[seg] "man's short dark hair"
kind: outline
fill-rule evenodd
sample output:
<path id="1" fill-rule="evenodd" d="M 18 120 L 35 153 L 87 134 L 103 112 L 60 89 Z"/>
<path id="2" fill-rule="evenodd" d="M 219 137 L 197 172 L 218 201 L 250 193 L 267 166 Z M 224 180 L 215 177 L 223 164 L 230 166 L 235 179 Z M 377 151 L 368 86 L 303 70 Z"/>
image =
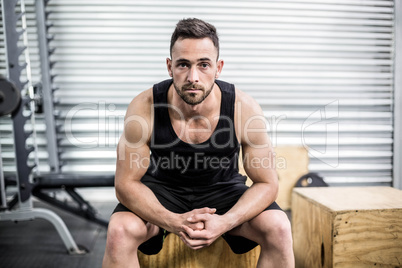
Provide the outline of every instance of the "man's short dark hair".
<path id="1" fill-rule="evenodd" d="M 219 59 L 219 40 L 216 29 L 214 26 L 202 20 L 195 18 L 189 18 L 181 20 L 177 23 L 176 27 L 172 35 L 170 45 L 170 55 L 172 55 L 172 49 L 176 41 L 180 38 L 187 39 L 185 38 L 195 39 L 210 38 L 217 50 Z"/>

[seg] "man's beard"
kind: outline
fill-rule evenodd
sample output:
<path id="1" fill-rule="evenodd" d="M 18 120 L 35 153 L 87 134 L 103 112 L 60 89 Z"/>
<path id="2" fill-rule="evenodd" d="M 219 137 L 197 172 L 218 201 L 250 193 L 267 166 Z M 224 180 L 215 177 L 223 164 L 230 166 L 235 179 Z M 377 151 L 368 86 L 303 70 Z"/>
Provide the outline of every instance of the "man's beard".
<path id="1" fill-rule="evenodd" d="M 181 98 L 184 102 L 190 105 L 195 105 L 199 104 L 205 100 L 209 95 L 211 92 L 213 88 L 214 84 L 212 84 L 211 88 L 208 90 L 204 90 L 206 89 L 202 86 L 195 84 L 186 84 L 181 87 L 181 89 L 176 85 L 174 81 L 173 80 L 173 84 L 175 89 L 177 93 Z M 187 92 L 187 90 L 192 88 L 197 89 L 201 92 L 203 92 L 204 93 L 200 96 L 199 97 L 197 93 L 191 93 Z"/>

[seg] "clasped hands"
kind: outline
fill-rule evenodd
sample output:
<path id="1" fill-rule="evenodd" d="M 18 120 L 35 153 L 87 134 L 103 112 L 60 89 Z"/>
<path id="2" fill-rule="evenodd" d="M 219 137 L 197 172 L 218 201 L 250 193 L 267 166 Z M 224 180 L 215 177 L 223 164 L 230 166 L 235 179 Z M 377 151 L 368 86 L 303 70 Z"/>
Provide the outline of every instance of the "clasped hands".
<path id="1" fill-rule="evenodd" d="M 216 209 L 206 208 L 202 208 L 200 209 L 196 209 L 181 215 L 183 219 L 183 223 L 178 234 L 181 240 L 189 247 L 195 250 L 200 249 L 206 247 L 210 245 L 220 236 L 227 231 L 227 225 L 221 215 L 215 215 Z"/>

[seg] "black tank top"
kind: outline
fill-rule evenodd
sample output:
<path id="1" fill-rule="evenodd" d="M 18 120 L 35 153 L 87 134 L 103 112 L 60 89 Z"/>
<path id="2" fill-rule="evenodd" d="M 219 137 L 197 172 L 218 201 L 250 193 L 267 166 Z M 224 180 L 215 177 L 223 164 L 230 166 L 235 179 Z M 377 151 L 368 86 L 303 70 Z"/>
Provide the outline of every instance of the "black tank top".
<path id="1" fill-rule="evenodd" d="M 167 97 L 168 90 L 172 83 L 171 79 L 154 85 L 153 90 L 154 112 L 154 123 L 150 146 L 151 154 L 151 161 L 147 173 L 159 183 L 181 186 L 205 186 L 220 183 L 236 183 L 245 181 L 245 177 L 238 173 L 238 156 L 240 146 L 235 133 L 234 120 L 235 90 L 234 85 L 219 80 L 215 81 L 222 92 L 220 113 L 220 117 L 216 127 L 210 138 L 204 142 L 197 144 L 190 144 L 183 141 L 176 134 L 171 123 L 168 110 Z"/>

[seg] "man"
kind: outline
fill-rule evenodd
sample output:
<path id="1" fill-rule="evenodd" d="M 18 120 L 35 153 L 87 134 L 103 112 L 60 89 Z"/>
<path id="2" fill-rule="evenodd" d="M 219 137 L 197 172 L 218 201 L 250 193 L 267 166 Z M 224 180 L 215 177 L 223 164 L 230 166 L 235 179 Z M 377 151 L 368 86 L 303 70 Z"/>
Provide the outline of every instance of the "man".
<path id="1" fill-rule="evenodd" d="M 222 235 L 235 253 L 246 253 L 258 244 L 262 247 L 257 267 L 294 267 L 290 222 L 286 215 L 275 202 L 278 190 L 277 176 L 274 168 L 266 164 L 272 162 L 273 154 L 261 108 L 252 98 L 228 83 L 217 80 L 225 63 L 219 59 L 219 42 L 215 27 L 199 19 L 185 19 L 178 23 L 172 36 L 170 50 L 171 58 L 166 60 L 168 72 L 172 79 L 164 81 L 141 93 L 129 105 L 126 116 L 124 132 L 119 143 L 115 182 L 116 194 L 120 204 L 116 207 L 109 224 L 103 267 L 139 267 L 137 249 L 146 254 L 156 254 L 162 247 L 164 237 L 169 233 L 175 233 L 190 248 L 199 249 L 210 245 Z M 238 173 L 238 155 L 241 146 L 245 171 L 253 182 L 251 188 L 245 185 L 245 177 Z"/>

